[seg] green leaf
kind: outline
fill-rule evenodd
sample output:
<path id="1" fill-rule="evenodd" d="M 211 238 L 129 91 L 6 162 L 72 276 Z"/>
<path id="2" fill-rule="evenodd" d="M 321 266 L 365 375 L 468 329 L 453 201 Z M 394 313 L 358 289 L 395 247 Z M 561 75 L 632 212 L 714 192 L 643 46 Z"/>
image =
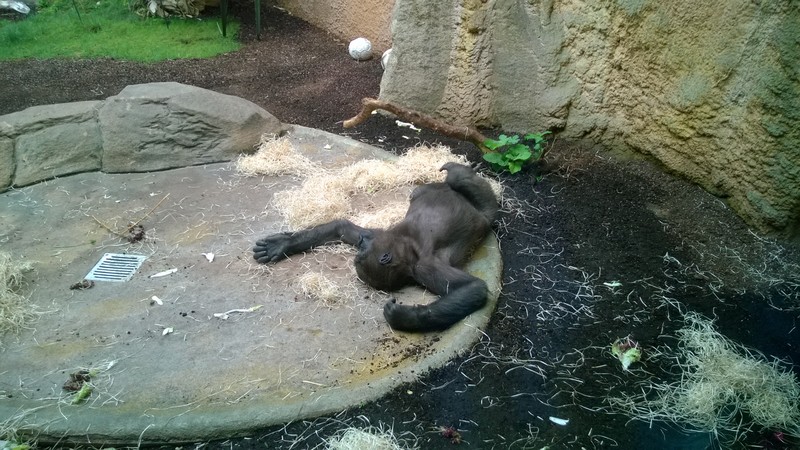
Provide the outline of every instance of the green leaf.
<path id="1" fill-rule="evenodd" d="M 538 143 L 544 140 L 546 135 L 551 134 L 551 132 L 549 131 L 543 131 L 545 132 L 535 133 L 530 133 L 525 135 L 524 138 L 526 140 L 532 140 Z"/>
<path id="2" fill-rule="evenodd" d="M 497 140 L 490 139 L 486 139 L 483 144 L 488 148 L 491 150 L 496 150 L 496 149 L 505 145 L 504 143 Z"/>
<path id="3" fill-rule="evenodd" d="M 484 160 L 485 160 L 490 163 L 499 165 L 503 166 L 507 164 L 502 154 L 498 153 L 488 153 L 483 155 Z"/>
<path id="4" fill-rule="evenodd" d="M 498 137 L 500 141 L 507 145 L 510 144 L 515 144 L 519 143 L 519 137 L 518 135 L 508 136 L 504 134 L 502 134 Z"/>
<path id="5" fill-rule="evenodd" d="M 515 144 L 508 149 L 504 155 L 505 159 L 510 160 L 515 160 L 526 161 L 531 158 L 531 153 L 529 147 L 523 144 Z"/>
<path id="6" fill-rule="evenodd" d="M 522 167 L 522 164 L 515 162 L 509 162 L 508 169 L 508 171 L 512 174 L 514 174 L 520 171 Z"/>

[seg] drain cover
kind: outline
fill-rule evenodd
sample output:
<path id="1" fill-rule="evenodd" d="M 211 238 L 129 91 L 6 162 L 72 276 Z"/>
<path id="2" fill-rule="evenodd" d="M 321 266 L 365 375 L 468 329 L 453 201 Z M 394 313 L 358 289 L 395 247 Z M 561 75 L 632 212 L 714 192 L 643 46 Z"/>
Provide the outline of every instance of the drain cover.
<path id="1" fill-rule="evenodd" d="M 106 253 L 100 260 L 91 270 L 85 279 L 96 281 L 105 281 L 124 282 L 129 280 L 138 269 L 147 256 L 122 254 Z"/>

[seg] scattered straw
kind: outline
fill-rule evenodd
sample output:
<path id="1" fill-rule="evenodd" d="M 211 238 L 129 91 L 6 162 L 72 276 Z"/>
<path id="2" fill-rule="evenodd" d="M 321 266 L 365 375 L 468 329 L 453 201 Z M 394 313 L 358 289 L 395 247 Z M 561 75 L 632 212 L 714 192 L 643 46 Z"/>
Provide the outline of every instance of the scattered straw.
<path id="1" fill-rule="evenodd" d="M 236 163 L 237 170 L 246 176 L 261 175 L 279 176 L 283 175 L 306 176 L 316 169 L 314 163 L 297 151 L 287 137 L 277 137 L 265 134 L 262 138 L 257 152 L 253 155 L 241 156 Z"/>
<path id="2" fill-rule="evenodd" d="M 17 261 L 8 252 L 0 252 L 0 336 L 8 331 L 17 332 L 37 316 L 36 308 L 30 304 L 29 299 L 19 293 L 24 283 L 24 273 L 32 270 L 32 263 Z"/>
<path id="3" fill-rule="evenodd" d="M 398 160 L 396 164 L 401 174 L 401 178 L 404 184 L 420 184 L 444 181 L 445 173 L 440 170 L 443 165 L 449 162 L 455 162 L 461 164 L 468 164 L 466 157 L 451 153 L 449 147 L 441 145 L 433 146 L 420 145 L 410 149 Z"/>
<path id="4" fill-rule="evenodd" d="M 342 188 L 354 193 L 356 192 L 371 193 L 393 188 L 399 185 L 407 184 L 401 181 L 403 174 L 399 169 L 396 163 L 380 160 L 362 160 L 342 169 L 336 177 L 340 180 Z"/>
<path id="5" fill-rule="evenodd" d="M 351 216 L 352 208 L 351 199 L 359 193 L 372 194 L 410 185 L 444 181 L 445 173 L 440 170 L 441 166 L 448 162 L 466 163 L 466 159 L 462 156 L 452 154 L 447 146 L 430 147 L 426 146 L 419 146 L 409 150 L 406 154 L 395 161 L 373 160 L 362 160 L 336 171 L 326 172 L 320 170 L 308 171 L 304 182 L 299 190 L 287 191 L 276 193 L 274 197 L 274 205 L 292 229 L 306 228 L 342 218 L 349 218 L 354 221 L 362 220 L 363 226 L 389 226 L 403 217 L 395 206 L 382 209 L 388 216 L 383 218 L 372 212 L 368 217 L 355 218 Z M 499 199 L 502 190 L 500 184 L 494 180 L 488 179 Z"/>
<path id="6" fill-rule="evenodd" d="M 296 279 L 297 286 L 300 292 L 304 295 L 319 302 L 328 307 L 334 306 L 346 301 L 347 298 L 339 284 L 320 273 L 314 272 L 309 272 Z"/>
<path id="7" fill-rule="evenodd" d="M 680 380 L 669 384 L 649 384 L 642 393 L 632 397 L 610 399 L 613 405 L 642 420 L 665 420 L 687 425 L 693 429 L 711 432 L 728 431 L 739 437 L 757 427 L 769 430 L 780 431 L 800 437 L 800 385 L 791 370 L 781 363 L 731 341 L 716 331 L 712 322 L 695 314 L 686 314 L 686 327 L 678 331 L 679 347 L 671 364 L 681 370 Z"/>
<path id="8" fill-rule="evenodd" d="M 327 449 L 332 450 L 401 450 L 409 447 L 401 446 L 391 429 L 387 430 L 371 426 L 364 428 L 356 428 L 352 427 L 341 430 L 335 434 L 332 438 L 327 441 Z"/>
<path id="9" fill-rule="evenodd" d="M 346 217 L 350 210 L 350 195 L 343 187 L 340 179 L 331 175 L 324 175 L 317 177 L 309 177 L 298 191 L 284 191 L 274 194 L 274 206 L 284 217 L 289 226 L 293 229 L 301 229 L 321 224 Z"/>

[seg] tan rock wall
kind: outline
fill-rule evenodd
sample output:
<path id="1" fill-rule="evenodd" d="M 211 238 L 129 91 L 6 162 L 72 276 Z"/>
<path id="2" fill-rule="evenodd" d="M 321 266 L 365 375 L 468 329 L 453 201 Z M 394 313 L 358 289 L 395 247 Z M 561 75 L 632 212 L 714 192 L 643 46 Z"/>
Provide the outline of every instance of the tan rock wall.
<path id="1" fill-rule="evenodd" d="M 365 37 L 370 40 L 377 55 L 391 47 L 391 40 L 390 21 L 394 0 L 276 0 L 277 5 L 310 23 L 329 32 L 343 41 L 347 42 L 358 37 Z"/>
<path id="2" fill-rule="evenodd" d="M 667 168 L 694 181 L 723 198 L 755 229 L 793 235 L 800 233 L 800 3 L 789 0 L 709 0 L 693 1 L 617 0 L 609 2 L 582 0 L 451 0 L 447 2 L 397 0 L 393 22 L 394 55 L 382 83 L 381 97 L 463 124 L 498 125 L 513 131 L 558 130 L 564 138 L 587 138 L 611 147 L 630 148 L 659 159 Z"/>

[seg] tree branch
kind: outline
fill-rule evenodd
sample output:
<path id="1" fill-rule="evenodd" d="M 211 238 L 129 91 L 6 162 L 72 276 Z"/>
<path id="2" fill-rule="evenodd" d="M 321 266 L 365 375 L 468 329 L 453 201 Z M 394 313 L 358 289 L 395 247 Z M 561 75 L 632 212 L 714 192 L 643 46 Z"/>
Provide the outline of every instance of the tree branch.
<path id="1" fill-rule="evenodd" d="M 362 123 L 368 119 L 372 112 L 378 109 L 384 110 L 397 116 L 401 119 L 411 123 L 419 127 L 423 127 L 445 136 L 473 143 L 476 146 L 484 153 L 491 152 L 483 143 L 488 139 L 476 129 L 472 127 L 464 126 L 462 127 L 451 125 L 431 116 L 392 103 L 370 98 L 362 98 L 362 110 L 355 116 L 343 122 L 344 128 L 352 128 Z"/>

